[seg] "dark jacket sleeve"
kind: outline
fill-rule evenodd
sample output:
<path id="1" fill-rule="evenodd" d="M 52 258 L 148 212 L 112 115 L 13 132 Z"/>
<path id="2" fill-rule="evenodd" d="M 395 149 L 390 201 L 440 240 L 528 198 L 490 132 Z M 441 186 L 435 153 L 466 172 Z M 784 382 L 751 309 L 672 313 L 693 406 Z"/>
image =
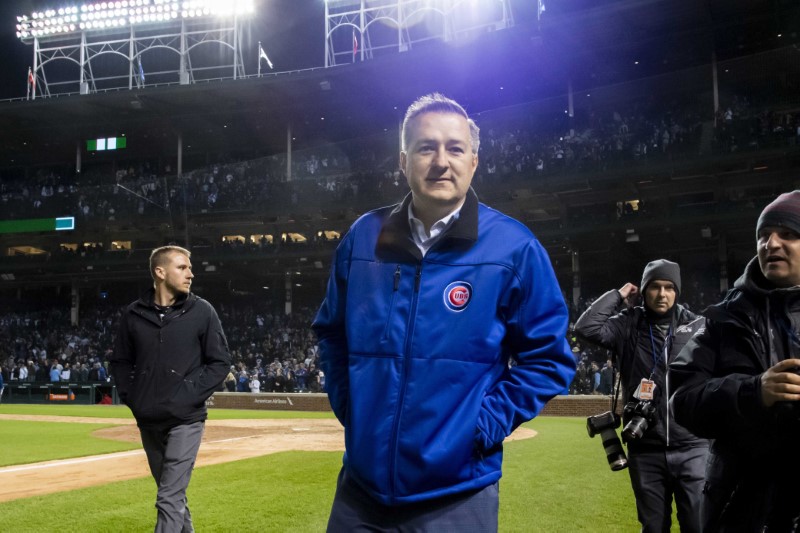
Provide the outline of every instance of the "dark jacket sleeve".
<path id="1" fill-rule="evenodd" d="M 337 249 L 331 271 L 326 295 L 312 326 L 318 338 L 320 353 L 320 364 L 325 374 L 327 394 L 333 411 L 341 423 L 345 423 L 349 392 L 349 354 L 345 323 L 348 276 L 350 260 L 352 232 L 345 237 Z"/>
<path id="2" fill-rule="evenodd" d="M 122 402 L 125 403 L 132 384 L 136 363 L 135 351 L 132 342 L 128 328 L 128 312 L 126 308 L 121 315 L 113 352 L 110 358 L 110 372 L 114 379 L 118 394 Z"/>
<path id="3" fill-rule="evenodd" d="M 622 302 L 622 298 L 618 290 L 613 289 L 603 294 L 580 316 L 574 327 L 575 333 L 584 340 L 614 351 L 618 355 L 620 354 L 625 333 L 628 329 L 628 323 L 633 315 L 624 312 L 615 314 L 617 309 Z"/>
<path id="4" fill-rule="evenodd" d="M 204 302 L 208 307 L 209 313 L 202 354 L 202 368 L 197 381 L 196 391 L 199 400 L 204 401 L 210 397 L 223 381 L 230 370 L 231 360 L 227 340 L 223 331 L 221 323 L 215 310 L 208 302 Z"/>
<path id="5" fill-rule="evenodd" d="M 707 319 L 705 330 L 699 330 L 680 352 L 670 365 L 670 380 L 674 390 L 671 399 L 675 420 L 698 436 L 707 438 L 736 437 L 748 432 L 753 433 L 763 426 L 770 414 L 760 401 L 760 373 L 745 362 L 753 360 L 754 355 L 744 353 L 733 338 L 726 341 L 721 326 Z"/>

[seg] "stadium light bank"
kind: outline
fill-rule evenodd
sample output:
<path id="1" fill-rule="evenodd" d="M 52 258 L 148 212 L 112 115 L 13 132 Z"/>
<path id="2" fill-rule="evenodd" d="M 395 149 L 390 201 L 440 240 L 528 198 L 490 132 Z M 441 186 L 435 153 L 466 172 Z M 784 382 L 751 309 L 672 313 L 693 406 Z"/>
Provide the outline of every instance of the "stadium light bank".
<path id="1" fill-rule="evenodd" d="M 26 43 L 36 40 L 51 40 L 87 32 L 105 32 L 144 26 L 149 27 L 172 24 L 183 20 L 215 17 L 250 16 L 255 12 L 254 0 L 121 0 L 117 1 L 87 3 L 37 11 L 30 14 L 17 16 L 16 34 L 19 39 Z"/>

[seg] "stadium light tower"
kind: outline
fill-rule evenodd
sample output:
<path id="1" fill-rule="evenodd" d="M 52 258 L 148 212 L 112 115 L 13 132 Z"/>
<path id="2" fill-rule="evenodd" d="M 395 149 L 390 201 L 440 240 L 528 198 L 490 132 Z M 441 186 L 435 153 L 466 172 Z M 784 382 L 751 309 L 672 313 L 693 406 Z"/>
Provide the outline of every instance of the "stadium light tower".
<path id="1" fill-rule="evenodd" d="M 125 79 L 129 88 L 144 86 L 146 77 L 141 58 L 146 52 L 154 68 L 148 68 L 146 75 L 157 83 L 191 83 L 202 73 L 216 73 L 218 77 L 229 77 L 225 72 L 231 72 L 234 79 L 245 75 L 241 51 L 241 24 L 255 12 L 254 0 L 112 0 L 71 5 L 17 16 L 17 37 L 24 43 L 34 45 L 33 66 L 28 80 L 32 95 L 50 96 L 51 92 L 71 92 L 77 87 L 82 95 L 98 91 L 98 83 L 105 88 L 121 88 Z M 215 44 L 226 53 L 203 54 L 194 49 Z M 45 68 L 55 66 L 56 62 L 60 66 L 54 69 L 58 80 L 48 81 Z M 72 76 L 63 63 L 77 65 L 78 76 Z M 103 55 L 115 60 L 98 60 Z M 57 91 L 63 87 L 67 87 L 67 91 Z"/>
<path id="2" fill-rule="evenodd" d="M 513 26 L 514 22 L 509 0 L 441 0 L 434 2 L 427 0 L 325 0 L 325 67 L 369 59 L 382 50 L 405 52 L 416 44 L 435 39 L 450 41 L 465 39 L 482 32 L 497 30 Z"/>

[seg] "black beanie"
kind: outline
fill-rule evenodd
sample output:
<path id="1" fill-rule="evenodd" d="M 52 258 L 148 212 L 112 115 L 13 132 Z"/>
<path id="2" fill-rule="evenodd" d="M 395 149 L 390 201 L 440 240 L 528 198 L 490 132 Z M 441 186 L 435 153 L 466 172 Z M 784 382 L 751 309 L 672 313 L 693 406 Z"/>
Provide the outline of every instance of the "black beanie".
<path id="1" fill-rule="evenodd" d="M 758 234 L 763 227 L 773 226 L 786 228 L 800 235 L 800 189 L 779 195 L 775 200 L 765 207 L 760 216 L 757 223 L 756 234 L 758 240 Z"/>
<path id="2" fill-rule="evenodd" d="M 680 268 L 678 264 L 664 259 L 658 259 L 647 264 L 643 272 L 640 288 L 640 293 L 644 293 L 648 284 L 655 280 L 664 280 L 672 282 L 675 287 L 676 293 L 680 294 L 681 290 L 681 283 Z"/>

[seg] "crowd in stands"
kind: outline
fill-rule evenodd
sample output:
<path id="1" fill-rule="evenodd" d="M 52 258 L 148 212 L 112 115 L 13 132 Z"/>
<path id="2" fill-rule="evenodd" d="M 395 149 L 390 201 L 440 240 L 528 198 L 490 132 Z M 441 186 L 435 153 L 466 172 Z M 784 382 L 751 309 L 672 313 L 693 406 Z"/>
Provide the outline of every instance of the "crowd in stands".
<path id="1" fill-rule="evenodd" d="M 109 172 L 89 170 L 78 176 L 66 169 L 39 172 L 35 175 L 0 179 L 0 207 L 6 219 L 72 215 L 88 220 L 111 221 L 140 217 L 169 218 L 175 212 L 233 212 L 275 206 L 286 214 L 310 206 L 348 206 L 363 201 L 375 206 L 397 201 L 408 189 L 397 167 L 397 153 L 387 151 L 385 138 L 309 148 L 291 154 L 292 180 L 286 180 L 287 155 L 281 154 L 241 161 L 224 161 L 175 176 L 171 169 L 145 161 Z M 559 110 L 533 112 L 521 106 L 503 118 L 503 109 L 476 117 L 482 129 L 479 166 L 474 183 L 476 188 L 559 177 L 565 174 L 606 172 L 612 169 L 703 155 L 705 142 L 711 155 L 797 144 L 800 136 L 800 110 L 783 101 L 781 107 L 733 94 L 722 99 L 717 117 L 691 98 L 666 100 L 651 95 L 631 98 L 625 103 L 579 107 L 571 118 Z M 112 381 L 107 368 L 120 308 L 99 307 L 82 310 L 78 325 L 71 325 L 68 309 L 24 312 L 0 309 L 0 366 L 5 381 Z M 234 362 L 224 390 L 271 392 L 320 392 L 325 386 L 310 326 L 313 310 L 302 308 L 287 316 L 265 304 L 216 303 L 227 333 Z M 608 353 L 580 343 L 570 335 L 570 340 L 579 368 L 571 393 L 608 393 Z M 594 212 L 588 207 L 569 214 L 586 224 L 639 214 L 659 206 L 639 205 L 637 210 L 624 203 Z M 290 236 L 276 242 L 264 238 L 257 242 L 223 241 L 225 252 L 237 253 L 295 244 Z M 686 303 L 696 311 L 717 300 L 717 292 L 697 286 L 688 291 Z M 61 254 L 82 257 L 104 254 L 103 245 L 99 244 L 60 250 Z M 584 300 L 570 308 L 574 320 L 592 300 Z M 326 235 L 311 236 L 312 243 L 328 242 Z"/>
<path id="2" fill-rule="evenodd" d="M 70 314 L 66 308 L 21 313 L 11 311 L 0 314 L 0 370 L 7 385 L 16 381 L 35 382 L 113 382 L 114 376 L 109 374 L 109 361 L 122 307 L 106 304 L 84 311 L 76 326 L 71 325 Z M 266 305 L 237 305 L 221 303 L 216 306 L 225 329 L 233 364 L 224 389 L 250 393 L 252 383 L 257 380 L 259 392 L 322 392 L 324 385 L 324 375 L 319 369 L 316 343 L 310 328 L 313 312 L 309 309 L 301 309 L 290 315 L 270 311 Z"/>
<path id="3" fill-rule="evenodd" d="M 379 205 L 396 201 L 408 190 L 397 167 L 397 154 L 386 149 L 393 144 L 372 139 L 308 149 L 292 153 L 292 180 L 286 178 L 287 154 L 245 160 L 221 162 L 192 170 L 177 179 L 169 166 L 161 169 L 147 161 L 114 170 L 88 171 L 78 176 L 66 169 L 45 171 L 23 178 L 5 177 L 0 184 L 0 207 L 8 218 L 30 218 L 71 214 L 89 220 L 112 221 L 143 216 L 168 218 L 185 210 L 191 213 L 249 210 L 262 210 L 267 206 L 277 206 L 288 213 L 312 205 L 340 205 L 359 200 Z M 706 153 L 725 153 L 796 144 L 800 129 L 800 113 L 752 104 L 746 97 L 732 96 L 723 102 L 716 117 L 693 98 L 661 100 L 652 96 L 632 98 L 626 104 L 579 108 L 570 119 L 562 111 L 532 112 L 523 107 L 515 108 L 514 121 L 488 112 L 476 118 L 482 127 L 481 158 L 475 181 L 476 189 L 500 182 L 530 181 L 538 178 L 555 179 L 564 174 L 587 173 L 598 174 L 623 166 L 659 163 L 667 159 L 697 157 Z M 714 134 L 704 141 L 702 129 L 711 127 Z"/>
<path id="4" fill-rule="evenodd" d="M 7 309 L 0 313 L 0 370 L 6 386 L 17 381 L 38 382 L 84 382 L 113 383 L 114 376 L 109 374 L 108 367 L 122 306 L 105 301 L 82 310 L 78 324 L 72 326 L 68 308 L 56 306 L 48 310 L 21 312 Z M 225 330 L 233 363 L 221 390 L 232 392 L 324 392 L 325 377 L 320 368 L 316 340 L 310 327 L 316 309 L 303 307 L 288 315 L 284 313 L 280 303 L 264 301 L 231 301 L 214 302 Z M 569 390 L 570 394 L 609 394 L 615 379 L 609 360 L 611 354 L 606 350 L 580 342 L 569 329 L 568 339 L 578 366 L 576 377 Z M 703 290 L 698 284 L 688 281 L 686 288 L 687 301 L 681 300 L 682 304 L 698 311 L 717 300 L 711 290 Z M 570 317 L 573 323 L 595 298 L 583 298 L 575 305 L 569 302 Z"/>

